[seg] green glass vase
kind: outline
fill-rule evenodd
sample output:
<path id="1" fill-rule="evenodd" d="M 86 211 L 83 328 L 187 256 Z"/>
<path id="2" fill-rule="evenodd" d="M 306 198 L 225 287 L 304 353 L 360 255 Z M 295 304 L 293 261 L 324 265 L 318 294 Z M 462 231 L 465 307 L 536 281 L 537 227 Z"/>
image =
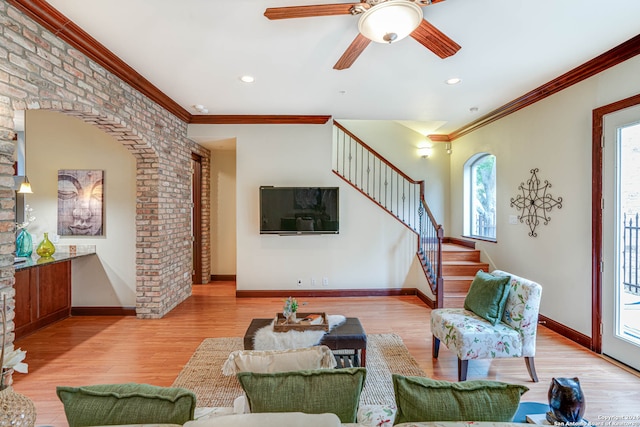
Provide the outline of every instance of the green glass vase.
<path id="1" fill-rule="evenodd" d="M 48 233 L 45 231 L 42 242 L 37 246 L 36 253 L 41 257 L 51 257 L 55 252 L 55 247 L 48 237 Z"/>

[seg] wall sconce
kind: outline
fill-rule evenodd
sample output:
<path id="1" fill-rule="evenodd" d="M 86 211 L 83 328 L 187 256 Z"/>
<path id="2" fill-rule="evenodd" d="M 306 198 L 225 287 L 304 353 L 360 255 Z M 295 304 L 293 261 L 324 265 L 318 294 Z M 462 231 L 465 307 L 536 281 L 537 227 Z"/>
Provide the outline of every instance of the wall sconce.
<path id="1" fill-rule="evenodd" d="M 427 158 L 432 155 L 433 151 L 433 148 L 429 146 L 424 146 L 426 147 L 419 147 L 417 150 L 418 155 L 423 158 Z"/>
<path id="2" fill-rule="evenodd" d="M 446 143 L 445 148 L 446 146 L 446 153 L 450 155 L 451 153 L 452 155 L 452 147 L 451 143 Z"/>

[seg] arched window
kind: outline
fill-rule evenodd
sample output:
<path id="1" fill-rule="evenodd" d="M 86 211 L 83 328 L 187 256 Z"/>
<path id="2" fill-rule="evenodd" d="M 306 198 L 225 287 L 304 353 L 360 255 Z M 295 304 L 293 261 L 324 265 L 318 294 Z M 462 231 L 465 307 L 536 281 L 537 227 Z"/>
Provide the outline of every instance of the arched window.
<path id="1" fill-rule="evenodd" d="M 470 158 L 464 165 L 464 209 L 465 213 L 464 220 L 464 235 L 471 237 L 496 241 L 496 156 L 486 153 L 478 153 Z"/>

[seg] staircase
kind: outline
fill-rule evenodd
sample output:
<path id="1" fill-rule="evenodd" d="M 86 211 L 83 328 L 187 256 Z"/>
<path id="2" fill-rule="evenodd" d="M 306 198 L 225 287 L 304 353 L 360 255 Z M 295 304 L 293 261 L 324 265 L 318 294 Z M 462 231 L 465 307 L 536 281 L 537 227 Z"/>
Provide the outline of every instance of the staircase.
<path id="1" fill-rule="evenodd" d="M 412 179 L 341 125 L 334 120 L 334 153 L 332 161 L 333 172 L 402 223 L 417 235 L 417 255 L 420 261 L 428 283 L 435 297 L 432 307 L 443 307 L 445 302 L 443 294 L 444 286 L 443 241 L 444 231 L 442 226 L 437 223 L 424 198 L 424 181 L 417 181 Z M 455 291 L 452 303 L 459 303 L 457 296 L 462 294 L 464 287 L 463 282 L 472 279 L 478 268 L 473 263 L 474 256 L 473 251 L 463 248 L 459 251 L 450 250 L 453 264 L 448 266 L 454 285 L 461 291 Z"/>
<path id="2" fill-rule="evenodd" d="M 435 296 L 434 307 L 462 307 L 470 285 L 477 271 L 481 269 L 488 271 L 489 265 L 480 261 L 480 251 L 475 249 L 475 243 L 457 239 L 444 239 L 444 229 L 435 220 L 424 199 L 424 182 L 413 180 L 334 120 L 334 138 L 335 150 L 333 162 L 333 172 L 375 203 L 388 212 L 416 234 L 418 238 L 417 254 L 430 287 Z"/>
<path id="3" fill-rule="evenodd" d="M 489 265 L 480 261 L 480 251 L 468 246 L 454 243 L 442 243 L 443 291 L 443 307 L 452 308 L 459 308 L 463 307 L 464 301 L 470 285 L 477 271 L 481 269 L 488 272 Z"/>

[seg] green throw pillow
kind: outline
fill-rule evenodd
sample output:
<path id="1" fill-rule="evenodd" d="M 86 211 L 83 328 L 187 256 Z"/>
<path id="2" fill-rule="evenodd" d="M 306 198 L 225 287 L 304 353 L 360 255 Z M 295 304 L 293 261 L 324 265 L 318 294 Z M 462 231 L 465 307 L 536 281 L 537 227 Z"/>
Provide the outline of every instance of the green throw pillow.
<path id="1" fill-rule="evenodd" d="M 345 369 L 329 369 L 307 370 L 273 373 L 263 373 L 241 372 L 236 375 L 245 393 L 252 413 L 269 412 L 302 412 L 311 414 L 334 413 L 339 417 L 342 423 L 355 423 L 360 396 L 366 376 L 366 368 L 349 368 Z"/>
<path id="2" fill-rule="evenodd" d="M 397 410 L 395 424 L 411 422 L 450 421 L 481 421 L 508 422 L 512 420 L 518 408 L 521 395 L 529 389 L 524 386 L 493 381 L 477 380 L 458 382 L 439 381 L 423 377 L 408 377 L 392 374 Z"/>
<path id="3" fill-rule="evenodd" d="M 510 276 L 494 276 L 479 269 L 470 287 L 464 302 L 464 308 L 471 311 L 495 325 L 501 321 L 504 311 L 505 306 L 510 289 Z"/>
<path id="4" fill-rule="evenodd" d="M 187 389 L 162 387 L 145 384 L 127 383 L 125 384 L 110 384 L 76 387 L 58 386 L 56 390 L 58 395 L 64 406 L 66 416 L 70 427 L 106 425 L 145 424 L 153 423 L 174 424 L 182 424 L 193 419 L 196 405 L 196 395 Z"/>

